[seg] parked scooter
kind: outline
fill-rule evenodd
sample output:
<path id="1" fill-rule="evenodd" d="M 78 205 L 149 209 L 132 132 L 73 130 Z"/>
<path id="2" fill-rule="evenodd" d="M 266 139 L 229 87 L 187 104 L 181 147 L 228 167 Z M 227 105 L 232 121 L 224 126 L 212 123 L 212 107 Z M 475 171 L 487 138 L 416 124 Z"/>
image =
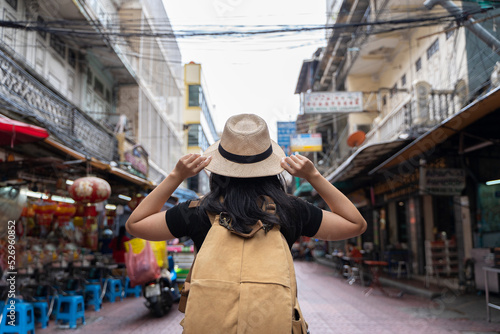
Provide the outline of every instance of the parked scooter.
<path id="1" fill-rule="evenodd" d="M 149 282 L 145 284 L 143 289 L 146 300 L 145 304 L 153 313 L 156 317 L 161 317 L 169 311 L 173 304 L 175 299 L 175 290 L 171 278 L 170 272 L 166 269 L 162 269 L 160 277 L 155 280 Z"/>

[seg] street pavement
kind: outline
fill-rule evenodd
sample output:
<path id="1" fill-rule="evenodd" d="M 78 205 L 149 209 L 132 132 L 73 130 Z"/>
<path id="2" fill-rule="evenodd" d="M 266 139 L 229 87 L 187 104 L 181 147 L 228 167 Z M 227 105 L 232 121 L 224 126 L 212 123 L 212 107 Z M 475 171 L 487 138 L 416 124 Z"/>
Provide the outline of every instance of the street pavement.
<path id="1" fill-rule="evenodd" d="M 343 278 L 337 276 L 332 268 L 313 262 L 295 262 L 300 304 L 312 334 L 341 333 L 345 334 L 368 333 L 372 334 L 383 333 L 411 334 L 424 333 L 460 333 L 464 334 L 483 333 L 500 333 L 500 311 L 491 309 L 492 322 L 486 322 L 486 308 L 483 296 L 471 295 L 464 295 L 449 289 L 443 289 L 442 297 L 434 300 L 405 294 L 400 297 L 389 297 L 377 290 L 368 295 L 364 293 L 367 288 L 356 283 L 350 286 Z M 129 297 L 120 302 L 110 303 L 105 301 L 100 312 L 86 310 L 86 324 L 72 330 L 57 328 L 52 319 L 47 329 L 36 328 L 36 334 L 59 333 L 84 333 L 99 334 L 120 333 L 125 334 L 182 333 L 179 323 L 184 316 L 175 307 L 163 318 L 155 318 L 143 304 L 144 298 Z M 390 295 L 397 296 L 397 290 L 388 289 Z"/>

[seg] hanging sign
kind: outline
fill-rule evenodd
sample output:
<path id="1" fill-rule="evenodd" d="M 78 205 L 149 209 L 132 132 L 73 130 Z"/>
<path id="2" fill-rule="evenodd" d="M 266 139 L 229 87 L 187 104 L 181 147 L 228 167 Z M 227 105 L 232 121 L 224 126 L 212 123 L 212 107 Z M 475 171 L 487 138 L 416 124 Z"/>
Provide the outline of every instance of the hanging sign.
<path id="1" fill-rule="evenodd" d="M 435 168 L 429 169 L 421 167 L 420 174 L 419 186 L 421 194 L 436 195 L 451 196 L 460 195 L 465 187 L 466 179 L 464 169 L 442 168 Z"/>
<path id="2" fill-rule="evenodd" d="M 322 151 L 322 138 L 320 133 L 316 133 L 314 134 L 296 134 L 291 136 L 291 151 L 296 152 L 309 152 Z"/>
<path id="3" fill-rule="evenodd" d="M 306 93 L 304 97 L 304 113 L 338 113 L 361 112 L 363 111 L 363 92 L 316 92 L 314 93 Z"/>
<path id="4" fill-rule="evenodd" d="M 277 122 L 278 136 L 278 145 L 282 147 L 286 154 L 290 155 L 290 139 L 292 134 L 293 136 L 296 132 L 296 122 Z"/>

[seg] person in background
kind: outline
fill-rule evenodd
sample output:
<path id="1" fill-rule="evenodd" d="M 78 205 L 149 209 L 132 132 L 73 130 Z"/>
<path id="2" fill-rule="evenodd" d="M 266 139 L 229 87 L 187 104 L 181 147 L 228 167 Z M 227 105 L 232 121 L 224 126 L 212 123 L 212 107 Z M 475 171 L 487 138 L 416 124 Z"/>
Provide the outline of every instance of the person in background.
<path id="1" fill-rule="evenodd" d="M 363 255 L 357 247 L 356 243 L 355 243 L 352 241 L 348 241 L 347 244 L 347 249 L 346 256 L 353 258 L 356 258 L 361 259 Z"/>
<path id="2" fill-rule="evenodd" d="M 112 255 L 115 262 L 122 268 L 125 264 L 125 254 L 126 250 L 124 242 L 131 240 L 126 235 L 126 230 L 125 226 L 121 226 L 119 229 L 119 234 L 111 240 L 109 246 L 112 250 L 113 254 Z"/>
<path id="3" fill-rule="evenodd" d="M 101 254 L 112 254 L 113 252 L 114 251 L 110 248 L 110 244 L 111 242 L 113 237 L 113 233 L 111 229 L 107 228 L 101 233 L 101 235 L 99 239 L 99 247 Z"/>

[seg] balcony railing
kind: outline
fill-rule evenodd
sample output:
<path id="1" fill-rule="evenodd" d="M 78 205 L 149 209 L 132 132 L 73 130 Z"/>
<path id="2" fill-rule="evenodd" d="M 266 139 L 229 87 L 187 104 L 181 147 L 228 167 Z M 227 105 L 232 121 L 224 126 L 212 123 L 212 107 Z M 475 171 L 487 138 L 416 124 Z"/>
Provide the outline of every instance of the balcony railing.
<path id="1" fill-rule="evenodd" d="M 423 104 L 413 98 L 410 98 L 400 104 L 400 106 L 387 116 L 368 133 L 365 140 L 364 145 L 374 144 L 375 143 L 394 140 L 403 135 L 406 137 L 412 137 L 424 132 L 459 111 L 461 106 L 459 99 L 453 92 L 445 91 L 432 91 L 425 100 Z"/>
<path id="2" fill-rule="evenodd" d="M 406 101 L 408 102 L 404 103 L 397 109 L 386 117 L 369 132 L 366 136 L 364 143 L 364 145 L 368 145 L 380 142 L 389 141 L 395 139 L 402 133 L 411 128 L 412 120 L 412 116 L 411 101 Z"/>
<path id="3" fill-rule="evenodd" d="M 106 161 L 113 160 L 117 147 L 116 140 L 112 134 L 108 132 L 73 105 L 55 94 L 44 85 L 34 78 L 2 51 L 0 51 L 0 101 L 2 107 L 20 115 L 34 118 L 54 136 L 70 147 L 88 155 Z"/>

